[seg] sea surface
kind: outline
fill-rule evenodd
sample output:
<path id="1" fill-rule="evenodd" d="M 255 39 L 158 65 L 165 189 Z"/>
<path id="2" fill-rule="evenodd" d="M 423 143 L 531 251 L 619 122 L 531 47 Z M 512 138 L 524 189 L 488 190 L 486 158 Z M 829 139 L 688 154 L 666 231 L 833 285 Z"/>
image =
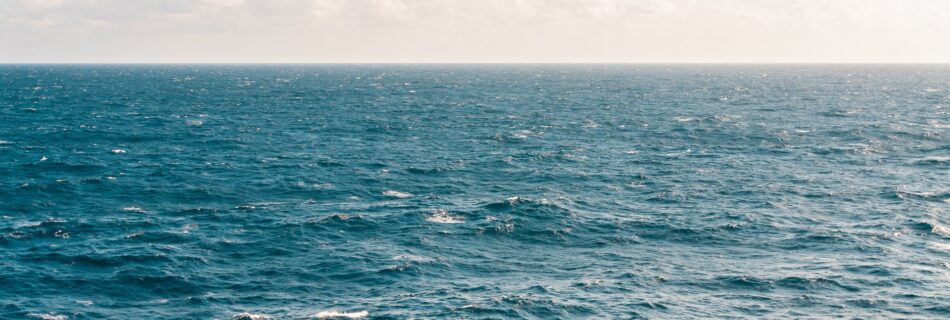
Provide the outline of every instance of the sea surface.
<path id="1" fill-rule="evenodd" d="M 950 65 L 0 65 L 0 319 L 251 319 L 364 318 L 369 319 L 894 318 L 947 319 L 950 314 Z"/>

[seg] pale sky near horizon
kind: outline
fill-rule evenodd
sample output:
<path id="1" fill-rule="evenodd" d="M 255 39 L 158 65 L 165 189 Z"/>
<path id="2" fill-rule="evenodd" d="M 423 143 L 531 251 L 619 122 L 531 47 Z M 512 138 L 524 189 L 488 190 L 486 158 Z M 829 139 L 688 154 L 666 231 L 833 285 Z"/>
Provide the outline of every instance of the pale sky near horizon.
<path id="1" fill-rule="evenodd" d="M 62 62 L 215 63 L 254 62 L 278 63 L 399 62 L 711 62 L 858 62 L 950 62 L 950 0 L 0 0 L 0 63 Z"/>

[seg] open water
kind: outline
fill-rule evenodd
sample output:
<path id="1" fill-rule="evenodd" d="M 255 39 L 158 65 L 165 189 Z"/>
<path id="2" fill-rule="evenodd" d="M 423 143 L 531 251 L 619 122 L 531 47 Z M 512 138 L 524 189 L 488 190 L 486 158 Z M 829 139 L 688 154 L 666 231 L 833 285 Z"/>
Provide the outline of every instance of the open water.
<path id="1" fill-rule="evenodd" d="M 385 319 L 774 318 L 948 318 L 950 309 L 950 65 L 6 65 L 0 67 L 0 319 L 244 319 L 371 318 Z"/>

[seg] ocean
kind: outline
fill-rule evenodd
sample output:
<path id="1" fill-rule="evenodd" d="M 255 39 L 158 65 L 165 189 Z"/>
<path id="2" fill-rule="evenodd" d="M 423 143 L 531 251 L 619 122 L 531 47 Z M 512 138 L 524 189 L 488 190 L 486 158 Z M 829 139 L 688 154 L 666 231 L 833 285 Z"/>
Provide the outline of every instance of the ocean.
<path id="1" fill-rule="evenodd" d="M 381 65 L 0 65 L 0 319 L 306 319 L 311 318 L 432 319 L 948 318 L 950 307 L 950 65 Z"/>

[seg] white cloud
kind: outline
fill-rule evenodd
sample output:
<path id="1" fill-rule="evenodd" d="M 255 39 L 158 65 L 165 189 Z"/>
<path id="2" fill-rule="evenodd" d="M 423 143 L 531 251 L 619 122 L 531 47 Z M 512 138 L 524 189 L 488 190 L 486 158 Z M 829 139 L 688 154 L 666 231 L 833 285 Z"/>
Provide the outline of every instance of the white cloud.
<path id="1" fill-rule="evenodd" d="M 950 1 L 938 0 L 458 0 L 0 0 L 0 41 L 23 45 L 0 47 L 0 61 L 54 60 L 59 61 L 117 60 L 130 61 L 517 61 L 943 61 L 950 59 L 950 45 L 940 40 L 950 33 Z"/>
<path id="2" fill-rule="evenodd" d="M 40 9 L 57 7 L 62 5 L 66 2 L 63 0 L 21 0 L 20 2 L 25 8 Z"/>

